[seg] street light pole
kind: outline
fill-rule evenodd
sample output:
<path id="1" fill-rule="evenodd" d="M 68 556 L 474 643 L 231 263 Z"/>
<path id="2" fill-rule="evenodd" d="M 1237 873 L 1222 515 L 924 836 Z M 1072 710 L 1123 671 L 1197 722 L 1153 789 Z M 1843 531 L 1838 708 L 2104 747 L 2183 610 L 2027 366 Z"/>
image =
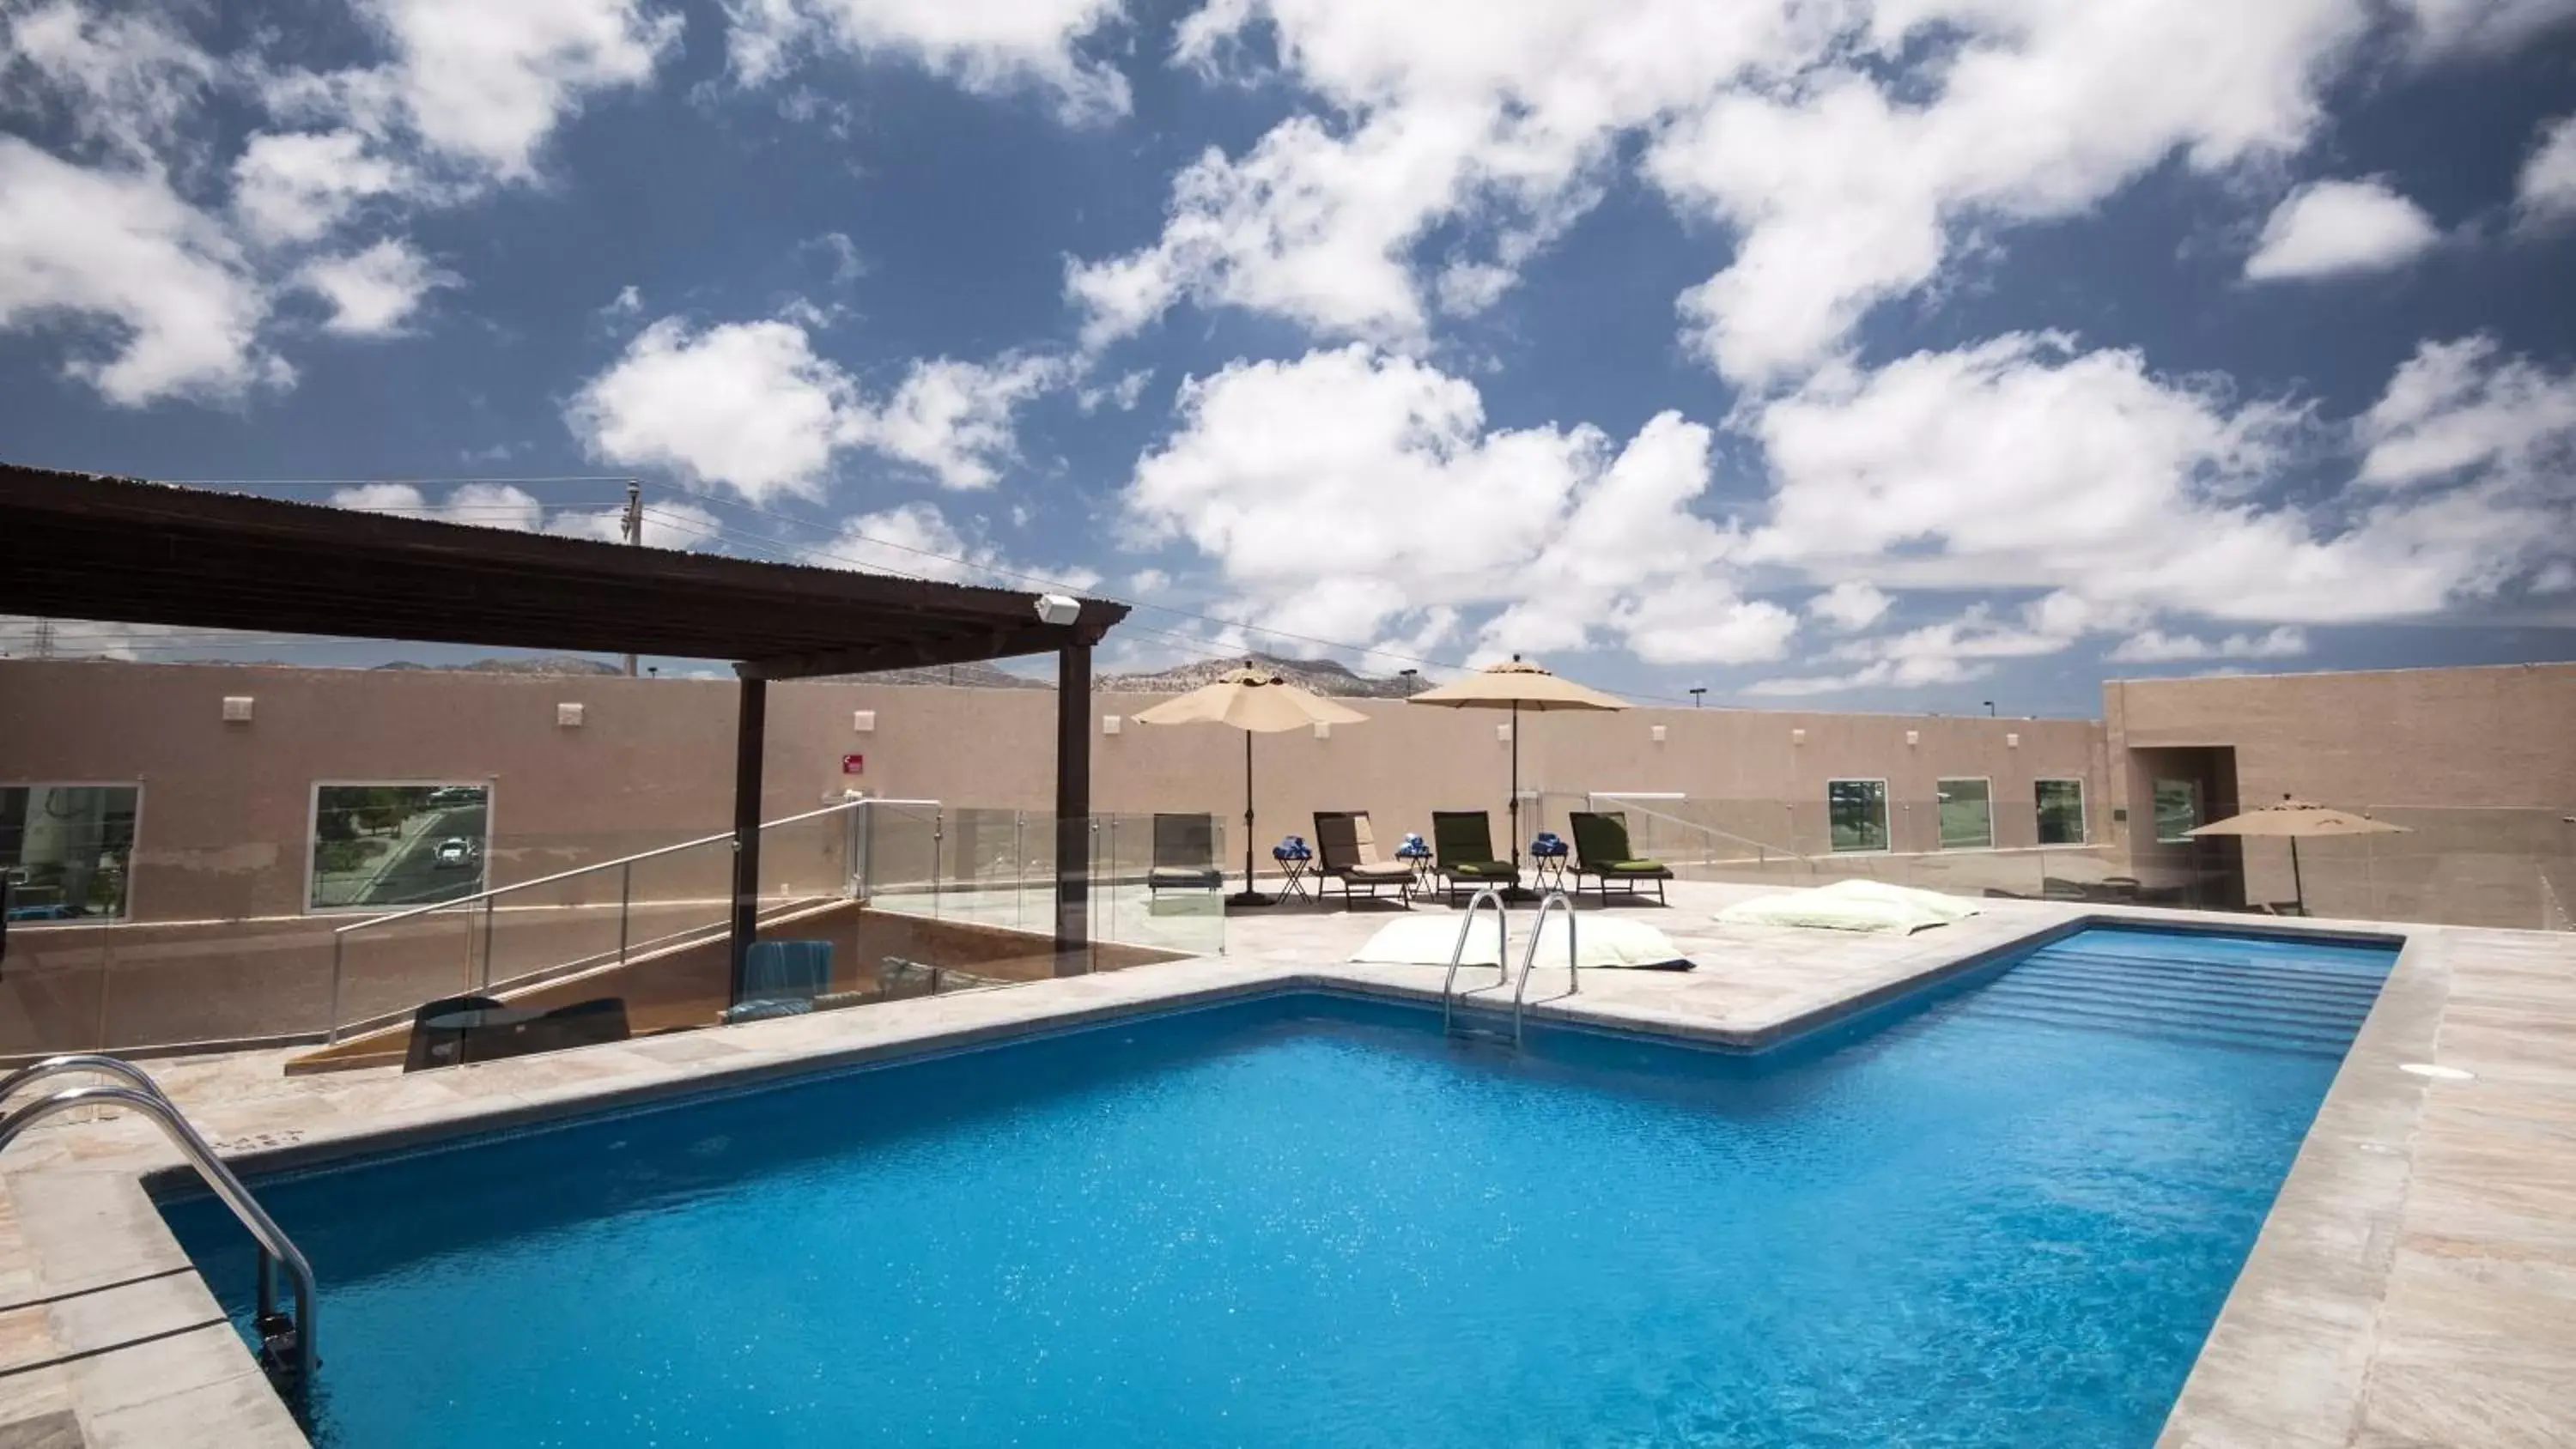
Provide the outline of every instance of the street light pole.
<path id="1" fill-rule="evenodd" d="M 642 541 L 642 514 L 640 482 L 630 478 L 626 484 L 626 499 L 622 520 L 622 531 L 625 543 L 631 546 L 640 546 Z M 633 678 L 638 674 L 638 656 L 630 652 L 623 656 L 623 672 L 626 677 Z"/>
<path id="2" fill-rule="evenodd" d="M 1996 709 L 1995 702 L 1991 700 L 1987 700 L 1982 702 L 1990 718 L 1996 716 Z"/>
<path id="3" fill-rule="evenodd" d="M 1404 693 L 1406 698 L 1411 698 L 1418 688 L 1420 671 L 1416 668 L 1408 667 L 1399 671 L 1399 675 L 1404 681 Z"/>
<path id="4" fill-rule="evenodd" d="M 1702 698 L 1707 691 L 1706 687 L 1690 687 L 1687 691 L 1692 698 L 1694 709 L 1701 708 Z"/>

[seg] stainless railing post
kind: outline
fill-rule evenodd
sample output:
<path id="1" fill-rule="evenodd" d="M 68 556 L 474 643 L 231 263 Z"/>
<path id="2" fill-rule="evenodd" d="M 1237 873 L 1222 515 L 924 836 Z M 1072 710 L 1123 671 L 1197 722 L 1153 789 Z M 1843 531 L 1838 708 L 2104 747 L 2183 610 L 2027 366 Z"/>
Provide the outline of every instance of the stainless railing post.
<path id="1" fill-rule="evenodd" d="M 934 919 L 940 918 L 944 874 L 945 838 L 945 812 L 943 806 L 934 809 L 933 833 L 932 914 Z"/>
<path id="2" fill-rule="evenodd" d="M 1498 976 L 1497 987 L 1510 979 L 1508 956 L 1508 912 L 1501 894 L 1496 888 L 1486 887 L 1478 890 L 1471 898 L 1461 920 L 1461 928 L 1444 981 L 1442 996 L 1442 1021 L 1444 1037 L 1450 1033 L 1455 978 L 1461 964 L 1479 908 L 1489 901 L 1493 905 L 1498 924 L 1497 958 Z"/>
<path id="3" fill-rule="evenodd" d="M 482 940 L 481 985 L 488 990 L 492 976 L 492 952 L 495 897 L 486 896 L 484 903 Z"/>
<path id="4" fill-rule="evenodd" d="M 329 1000 L 329 1014 L 326 1033 L 326 1045 L 338 1043 L 341 1030 L 342 985 L 345 944 L 345 934 L 335 931 L 332 938 L 333 945 Z"/>
<path id="5" fill-rule="evenodd" d="M 1522 1044 L 1524 1001 L 1528 980 L 1533 972 L 1545 921 L 1551 910 L 1564 906 L 1568 923 L 1568 947 L 1569 995 L 1579 994 L 1579 974 L 1576 935 L 1576 912 L 1565 892 L 1550 891 L 1541 903 L 1533 920 L 1528 944 L 1513 1000 L 1513 1040 L 1516 1048 Z"/>
<path id="6" fill-rule="evenodd" d="M 621 966 L 626 963 L 630 934 L 631 888 L 631 863 L 621 866 L 621 882 L 618 949 L 617 958 Z"/>

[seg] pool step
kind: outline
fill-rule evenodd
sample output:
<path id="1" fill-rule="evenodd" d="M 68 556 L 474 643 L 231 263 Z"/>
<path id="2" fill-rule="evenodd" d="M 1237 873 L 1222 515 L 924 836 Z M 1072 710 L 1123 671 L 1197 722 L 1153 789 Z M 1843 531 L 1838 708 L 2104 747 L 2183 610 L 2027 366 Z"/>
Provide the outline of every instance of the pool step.
<path id="1" fill-rule="evenodd" d="M 2040 949 L 1977 993 L 1970 1008 L 1979 1015 L 2214 1044 L 2338 1056 L 2350 1045 L 2377 998 L 2381 977 L 2282 959 L 2230 957 L 2224 943 L 2214 943 L 2207 959 L 2176 957 L 2096 939 Z"/>

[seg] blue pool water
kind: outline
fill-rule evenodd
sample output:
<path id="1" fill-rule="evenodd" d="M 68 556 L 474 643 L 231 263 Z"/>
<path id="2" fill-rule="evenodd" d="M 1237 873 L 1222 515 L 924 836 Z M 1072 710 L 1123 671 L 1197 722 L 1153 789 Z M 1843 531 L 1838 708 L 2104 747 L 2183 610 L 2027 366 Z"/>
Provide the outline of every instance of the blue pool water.
<path id="1" fill-rule="evenodd" d="M 1738 1057 L 1558 1030 L 1523 1055 L 1442 1039 L 1433 1013 L 1312 993 L 1245 1002 L 275 1180 L 259 1188 L 321 1277 L 319 1441 L 355 1449 L 416 1445 L 2149 1445 L 2393 956 L 2385 950 L 2094 929 L 1768 1053 Z M 170 1222 L 230 1306 L 247 1308 L 252 1262 L 238 1229 L 208 1201 L 169 1203 Z"/>

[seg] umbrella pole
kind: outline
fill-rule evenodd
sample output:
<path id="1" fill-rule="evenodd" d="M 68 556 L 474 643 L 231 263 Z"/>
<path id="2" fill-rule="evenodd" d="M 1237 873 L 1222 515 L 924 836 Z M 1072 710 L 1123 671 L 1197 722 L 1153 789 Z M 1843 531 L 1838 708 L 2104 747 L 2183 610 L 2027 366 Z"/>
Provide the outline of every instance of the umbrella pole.
<path id="1" fill-rule="evenodd" d="M 2305 915 L 2303 882 L 2301 876 L 2297 840 L 2294 835 L 2289 841 L 2291 862 L 2293 868 L 2294 884 L 2294 898 L 2301 916 Z"/>
<path id="2" fill-rule="evenodd" d="M 1253 734 L 1248 729 L 1245 733 L 1245 797 L 1244 826 L 1246 869 L 1244 889 L 1228 900 L 1229 904 L 1248 906 L 1266 906 L 1274 903 L 1273 898 L 1260 894 L 1256 887 L 1255 864 L 1253 746 Z"/>
<path id="3" fill-rule="evenodd" d="M 1521 886 L 1522 857 L 1521 853 L 1522 835 L 1518 820 L 1521 797 L 1519 789 L 1519 703 L 1516 699 L 1511 706 L 1511 791 L 1507 806 L 1507 819 L 1511 833 L 1511 857 L 1514 874 L 1512 883 L 1503 894 L 1507 900 L 1526 901 L 1534 897 Z"/>

